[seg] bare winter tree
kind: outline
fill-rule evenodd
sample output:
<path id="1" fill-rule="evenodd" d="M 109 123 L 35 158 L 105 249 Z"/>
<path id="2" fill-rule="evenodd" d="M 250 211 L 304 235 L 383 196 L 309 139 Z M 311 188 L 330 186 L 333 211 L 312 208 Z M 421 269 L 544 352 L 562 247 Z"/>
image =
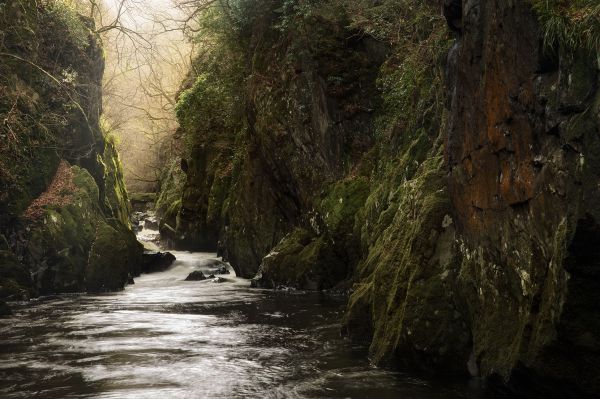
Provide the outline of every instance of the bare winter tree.
<path id="1" fill-rule="evenodd" d="M 192 50 L 189 42 L 184 36 L 181 29 L 174 29 L 181 19 L 179 10 L 166 0 L 80 0 L 85 8 L 86 13 L 96 21 L 96 31 L 102 36 L 107 54 L 104 87 L 104 105 L 107 128 L 118 136 L 128 185 L 135 191 L 144 191 L 152 189 L 152 185 L 157 182 L 162 167 L 163 153 L 177 126 L 175 115 L 175 97 L 181 82 L 189 68 Z"/>

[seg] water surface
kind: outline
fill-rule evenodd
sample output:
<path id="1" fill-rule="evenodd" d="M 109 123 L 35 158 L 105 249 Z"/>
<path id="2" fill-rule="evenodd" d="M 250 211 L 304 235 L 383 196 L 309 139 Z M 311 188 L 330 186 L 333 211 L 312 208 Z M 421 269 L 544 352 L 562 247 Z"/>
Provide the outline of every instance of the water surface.
<path id="1" fill-rule="evenodd" d="M 373 367 L 368 362 L 365 349 L 340 338 L 340 321 L 344 299 L 317 293 L 284 292 L 250 289 L 248 280 L 226 275 L 226 282 L 215 283 L 210 280 L 190 282 L 183 280 L 194 269 L 206 270 L 206 261 L 215 254 L 174 252 L 178 259 L 171 270 L 139 277 L 122 292 L 103 295 L 64 295 L 44 298 L 14 305 L 15 316 L 0 321 L 0 398 L 338 398 L 369 398 L 442 399 L 482 397 L 475 388 L 470 389 L 466 382 L 436 382 Z"/>

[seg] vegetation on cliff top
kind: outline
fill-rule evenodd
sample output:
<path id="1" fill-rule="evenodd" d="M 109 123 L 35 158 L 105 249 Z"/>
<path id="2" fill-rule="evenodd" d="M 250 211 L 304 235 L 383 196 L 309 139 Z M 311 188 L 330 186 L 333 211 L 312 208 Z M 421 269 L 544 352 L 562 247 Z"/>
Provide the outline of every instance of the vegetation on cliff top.
<path id="1" fill-rule="evenodd" d="M 533 6 L 539 16 L 543 31 L 545 45 L 551 48 L 560 45 L 570 49 L 584 48 L 596 52 L 600 51 L 600 3 L 596 0 L 577 0 L 573 1 L 557 0 L 532 0 Z"/>

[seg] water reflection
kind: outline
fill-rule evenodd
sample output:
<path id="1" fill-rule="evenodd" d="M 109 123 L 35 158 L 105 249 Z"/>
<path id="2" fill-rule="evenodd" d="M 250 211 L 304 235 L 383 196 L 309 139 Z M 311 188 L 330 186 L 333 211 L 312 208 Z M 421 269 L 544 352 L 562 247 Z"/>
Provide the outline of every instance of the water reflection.
<path id="1" fill-rule="evenodd" d="M 16 305 L 15 317 L 0 321 L 0 398 L 319 398 L 474 398 L 480 395 L 463 384 L 436 383 L 371 367 L 365 357 L 365 349 L 353 346 L 339 337 L 339 323 L 343 302 L 342 298 L 293 292 L 276 292 L 250 289 L 248 281 L 236 277 L 233 273 L 225 276 L 226 281 L 218 284 L 211 281 L 183 281 L 192 270 L 203 269 L 213 254 L 176 252 L 177 262 L 169 271 L 140 277 L 123 292 L 104 295 L 63 295 Z"/>

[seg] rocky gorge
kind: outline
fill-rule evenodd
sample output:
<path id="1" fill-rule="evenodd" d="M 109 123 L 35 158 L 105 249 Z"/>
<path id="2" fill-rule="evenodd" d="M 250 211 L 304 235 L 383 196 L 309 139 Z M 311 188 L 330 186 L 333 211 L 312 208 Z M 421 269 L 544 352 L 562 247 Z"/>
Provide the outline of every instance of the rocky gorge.
<path id="1" fill-rule="evenodd" d="M 477 381 L 504 397 L 591 398 L 600 396 L 600 252 L 600 7 L 595 0 L 451 0 L 424 2 L 409 0 L 238 0 L 198 9 L 192 40 L 201 48 L 177 96 L 175 111 L 179 127 L 170 141 L 178 152 L 162 165 L 157 193 L 128 195 L 115 139 L 102 120 L 103 49 L 93 21 L 54 1 L 10 0 L 0 5 L 0 281 L 0 312 L 9 314 L 13 302 L 51 294 L 120 291 L 140 273 L 165 272 L 160 277 L 143 279 L 140 299 L 122 295 L 134 310 L 150 305 L 143 298 L 169 303 L 167 314 L 205 312 L 205 306 L 171 303 L 179 290 L 210 309 L 212 297 L 227 298 L 241 314 L 264 294 L 267 302 L 289 301 L 290 315 L 301 308 L 299 297 L 280 293 L 317 291 L 343 297 L 343 311 L 333 314 L 347 343 L 369 347 L 363 358 L 380 367 Z M 143 225 L 160 230 L 152 240 L 174 249 L 175 255 L 142 245 L 134 233 Z M 219 301 L 220 318 L 234 324 L 240 318 Z M 213 286 L 203 298 L 204 280 L 227 283 Z M 68 302 L 75 315 L 80 311 L 76 302 Z"/>

